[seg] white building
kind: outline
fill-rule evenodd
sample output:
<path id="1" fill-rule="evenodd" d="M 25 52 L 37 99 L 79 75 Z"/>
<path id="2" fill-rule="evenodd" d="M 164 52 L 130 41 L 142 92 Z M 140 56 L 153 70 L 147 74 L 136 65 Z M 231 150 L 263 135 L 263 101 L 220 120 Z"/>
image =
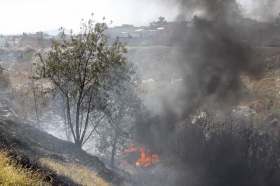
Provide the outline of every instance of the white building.
<path id="1" fill-rule="evenodd" d="M 21 38 L 14 38 L 15 40 L 15 45 L 16 47 L 20 47 L 21 45 Z"/>
<path id="2" fill-rule="evenodd" d="M 163 27 L 157 28 L 156 33 L 157 37 L 164 37 L 169 38 L 170 36 L 170 27 L 169 26 L 165 26 Z"/>
<path id="3" fill-rule="evenodd" d="M 4 37 L 0 37 L 0 47 L 6 47 L 7 45 L 7 39 Z"/>
<path id="4" fill-rule="evenodd" d="M 142 28 L 141 29 L 135 30 L 135 34 L 136 32 L 138 36 L 139 35 L 138 37 L 144 38 L 151 37 L 156 37 L 156 30 L 150 30 Z"/>

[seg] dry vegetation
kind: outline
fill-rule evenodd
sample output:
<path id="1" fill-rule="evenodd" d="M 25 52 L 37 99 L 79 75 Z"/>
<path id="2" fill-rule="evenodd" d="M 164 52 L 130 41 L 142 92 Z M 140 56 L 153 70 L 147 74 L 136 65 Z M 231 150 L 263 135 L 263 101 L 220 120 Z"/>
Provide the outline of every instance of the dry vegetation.
<path id="1" fill-rule="evenodd" d="M 56 161 L 52 159 L 46 158 L 42 158 L 41 160 L 40 158 L 40 163 L 55 171 L 56 171 L 57 174 L 68 177 L 75 181 L 77 183 L 82 185 L 101 186 L 109 186 L 109 183 L 104 180 L 97 175 L 96 172 L 93 171 L 84 166 L 73 163 L 64 163 Z"/>
<path id="2" fill-rule="evenodd" d="M 38 185 L 42 186 L 46 186 L 53 185 L 51 182 L 47 181 L 48 175 L 41 171 L 33 170 L 32 168 L 28 168 L 19 163 L 11 157 L 9 157 L 9 153 L 2 150 L 0 152 L 0 185 L 12 185 L 33 186 Z M 48 158 L 41 158 L 38 163 L 43 167 L 46 167 L 53 171 L 58 175 L 72 179 L 76 183 L 80 185 L 97 186 L 109 186 L 110 184 L 103 179 L 98 176 L 96 172 L 91 170 L 84 166 L 73 163 L 66 163 L 60 162 L 56 160 Z"/>
<path id="3" fill-rule="evenodd" d="M 7 72 L 8 73 L 11 80 L 12 86 L 18 86 L 24 84 L 30 80 L 29 78 L 31 73 L 31 62 L 16 63 L 12 64 L 12 62 L 1 62 L 0 64 L 5 68 L 5 72 Z"/>
<path id="4" fill-rule="evenodd" d="M 0 152 L 0 168 L 1 166 L 0 173 L 0 185 L 6 186 L 7 185 L 13 185 L 30 186 L 34 186 L 36 185 L 47 186 L 52 184 L 48 183 L 47 183 L 43 181 L 45 177 L 42 173 L 32 170 L 20 167 L 22 166 L 17 164 L 16 163 L 16 162 L 8 157 L 8 153 L 2 150 Z"/>

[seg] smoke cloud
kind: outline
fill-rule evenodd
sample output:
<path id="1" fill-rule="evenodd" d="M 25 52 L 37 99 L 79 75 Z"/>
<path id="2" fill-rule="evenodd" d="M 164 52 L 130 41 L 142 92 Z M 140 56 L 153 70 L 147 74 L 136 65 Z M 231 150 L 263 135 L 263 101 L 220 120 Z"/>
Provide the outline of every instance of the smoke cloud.
<path id="1" fill-rule="evenodd" d="M 242 93 L 244 86 L 240 77 L 243 73 L 252 78 L 261 77 L 263 66 L 253 65 L 252 52 L 252 48 L 242 41 L 242 33 L 244 25 L 240 24 L 240 19 L 242 18 L 240 5 L 234 0 L 173 0 L 172 3 L 176 3 L 181 9 L 176 18 L 180 21 L 185 20 L 190 16 L 199 15 L 194 17 L 191 23 L 193 27 L 182 27 L 177 32 L 180 37 L 174 40 L 177 52 L 179 49 L 178 59 L 174 59 L 175 63 L 178 67 L 178 71 L 182 76 L 182 81 L 171 89 L 159 96 L 159 100 L 155 101 L 157 105 L 155 109 L 158 116 L 143 122 L 139 129 L 139 138 L 152 149 L 161 153 L 162 157 L 164 156 L 180 161 L 183 165 L 178 169 L 183 170 L 181 176 L 176 175 L 176 185 L 245 185 L 249 183 L 253 185 L 261 185 L 264 181 L 253 173 L 249 164 L 245 163 L 250 161 L 246 155 L 247 143 L 245 139 L 250 136 L 246 134 L 242 140 L 230 133 L 226 133 L 222 135 L 218 135 L 207 140 L 204 132 L 192 126 L 185 125 L 192 120 L 184 119 L 195 114 L 196 109 L 209 109 L 222 110 L 233 105 L 237 105 L 243 94 Z M 211 121 L 206 120 L 202 123 L 215 123 L 214 119 Z M 236 124 L 233 122 L 223 124 L 231 126 Z M 196 175 L 196 178 L 190 179 L 190 175 Z M 208 178 L 202 181 L 201 177 Z M 191 163 L 192 156 L 194 164 Z M 221 160 L 222 163 L 215 164 Z M 257 140 L 260 136 L 255 136 Z M 220 146 L 217 144 L 224 144 Z"/>
<path id="2" fill-rule="evenodd" d="M 190 114 L 196 109 L 200 109 L 207 106 L 211 103 L 213 104 L 225 101 L 230 99 L 233 104 L 237 103 L 240 98 L 243 84 L 240 78 L 241 73 L 254 77 L 259 76 L 262 68 L 261 66 L 257 67 L 252 65 L 252 52 L 251 47 L 241 42 L 242 26 L 238 22 L 240 15 L 239 5 L 234 1 L 224 0 L 226 1 L 190 0 L 178 0 L 177 2 L 182 8 L 178 15 L 182 15 L 190 9 L 194 11 L 199 10 L 208 14 L 215 12 L 217 14 L 212 22 L 196 17 L 192 20 L 193 27 L 182 27 L 177 34 L 182 36 L 174 42 L 176 46 L 180 48 L 178 59 L 174 59 L 178 71 L 182 76 L 182 81 L 172 90 L 166 91 L 167 95 L 160 95 L 159 108 L 156 109 L 160 117 L 167 121 L 168 125 L 172 125 L 178 122 L 182 116 Z M 166 127 L 169 129 L 174 127 Z"/>
<path id="3" fill-rule="evenodd" d="M 259 20 L 257 21 L 273 22 L 275 21 L 275 17 L 280 13 L 279 6 L 280 8 L 280 1 L 278 0 L 251 0 L 249 1 L 241 2 L 244 9 L 244 17 L 249 17 L 255 19 Z"/>

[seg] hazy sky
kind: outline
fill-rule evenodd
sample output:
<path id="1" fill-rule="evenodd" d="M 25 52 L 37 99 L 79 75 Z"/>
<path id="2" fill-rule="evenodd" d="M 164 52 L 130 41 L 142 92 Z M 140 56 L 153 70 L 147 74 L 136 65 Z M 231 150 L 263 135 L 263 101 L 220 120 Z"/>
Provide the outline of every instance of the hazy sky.
<path id="1" fill-rule="evenodd" d="M 172 21 L 176 16 L 178 8 L 170 3 L 162 3 L 167 1 L 155 0 L 0 0 L 0 34 L 20 34 L 23 32 L 31 33 L 29 32 L 43 31 L 57 29 L 62 26 L 68 29 L 72 29 L 78 32 L 81 18 L 86 20 L 90 18 L 91 13 L 94 13 L 94 20 L 101 21 L 103 16 L 105 16 L 108 22 L 113 21 L 113 25 L 112 26 L 124 24 L 134 24 L 135 26 L 148 25 L 151 21 L 155 20 L 160 16 L 164 16 L 168 21 Z M 266 0 L 240 0 L 245 7 L 246 5 L 247 12 L 253 12 L 252 8 L 256 2 L 263 2 Z M 273 7 L 280 10 L 280 7 Z"/>

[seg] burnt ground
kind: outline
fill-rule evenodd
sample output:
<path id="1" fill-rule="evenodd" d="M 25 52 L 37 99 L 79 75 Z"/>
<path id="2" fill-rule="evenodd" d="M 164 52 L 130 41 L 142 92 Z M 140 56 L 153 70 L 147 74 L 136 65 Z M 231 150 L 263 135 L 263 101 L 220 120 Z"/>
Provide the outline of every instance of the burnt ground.
<path id="1" fill-rule="evenodd" d="M 47 175 L 45 179 L 50 182 L 54 185 L 79 185 L 69 178 L 56 175 L 53 171 L 39 165 L 37 161 L 40 158 L 47 158 L 54 159 L 61 162 L 68 162 L 75 163 L 89 167 L 90 169 L 94 171 L 102 178 L 113 185 L 124 185 L 124 178 L 123 178 L 111 170 L 105 167 L 104 163 L 101 162 L 98 157 L 93 156 L 78 148 L 71 142 L 64 141 L 57 138 L 46 132 L 38 130 L 38 129 L 23 122 L 18 118 L 12 118 L 8 119 L 7 117 L 0 115 L 0 148 L 9 149 L 10 155 L 13 159 L 15 159 L 25 167 L 35 169 L 43 170 Z"/>

